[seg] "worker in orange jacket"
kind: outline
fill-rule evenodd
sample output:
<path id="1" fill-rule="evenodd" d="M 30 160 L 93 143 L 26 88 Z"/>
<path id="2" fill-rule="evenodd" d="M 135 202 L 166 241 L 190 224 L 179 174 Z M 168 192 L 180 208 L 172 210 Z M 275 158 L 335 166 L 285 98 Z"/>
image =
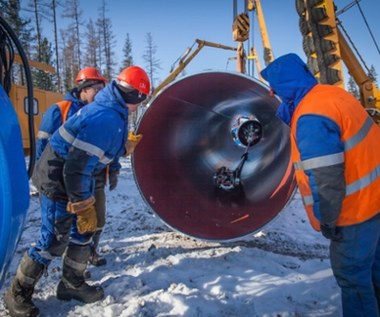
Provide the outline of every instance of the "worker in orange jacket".
<path id="1" fill-rule="evenodd" d="M 286 124 L 290 125 L 291 139 L 291 155 L 297 182 L 307 213 L 313 228 L 321 232 L 330 242 L 330 257 L 332 269 L 342 294 L 343 316 L 355 317 L 364 316 L 378 317 L 380 305 L 380 151 L 378 147 L 380 140 L 380 130 L 357 100 L 349 93 L 336 86 L 319 84 L 302 60 L 296 54 L 287 54 L 277 59 L 267 66 L 261 73 L 270 85 L 272 90 L 283 101 L 278 110 L 278 115 Z"/>

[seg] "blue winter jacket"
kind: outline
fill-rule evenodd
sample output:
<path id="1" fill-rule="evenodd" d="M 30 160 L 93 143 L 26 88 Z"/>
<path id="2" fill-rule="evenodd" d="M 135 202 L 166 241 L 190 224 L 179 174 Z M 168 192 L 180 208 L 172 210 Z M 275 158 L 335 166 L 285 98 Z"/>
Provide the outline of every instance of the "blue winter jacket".
<path id="1" fill-rule="evenodd" d="M 306 64 L 295 54 L 291 53 L 278 58 L 268 65 L 261 73 L 263 77 L 270 85 L 276 94 L 282 99 L 282 103 L 279 108 L 277 114 L 286 124 L 290 124 L 294 111 L 304 97 L 318 84 L 316 79 L 309 70 Z M 330 118 L 312 113 L 309 113 L 300 117 L 296 122 L 292 122 L 295 126 L 296 135 L 295 136 L 296 143 L 301 157 L 301 161 L 317 158 L 344 152 L 344 145 L 341 139 L 342 132 L 337 124 Z M 339 215 L 342 200 L 345 194 L 344 164 L 342 163 L 320 168 L 310 169 L 304 170 L 309 178 L 310 185 L 315 203 L 313 208 L 315 216 L 321 221 L 325 223 L 334 223 Z M 335 190 L 328 190 L 333 187 Z"/>
<path id="2" fill-rule="evenodd" d="M 268 81 L 275 94 L 281 98 L 282 102 L 278 109 L 277 114 L 285 123 L 289 125 L 292 116 L 296 107 L 306 94 L 317 84 L 317 80 L 309 70 L 306 64 L 295 54 L 291 53 L 280 57 L 270 64 L 261 73 L 264 79 Z"/>
<path id="3" fill-rule="evenodd" d="M 102 169 L 114 160 L 125 154 L 125 150 L 124 145 L 127 140 L 128 132 L 128 109 L 116 87 L 114 80 L 96 95 L 94 102 L 82 108 L 68 120 L 55 132 L 51 138 L 50 143 L 52 149 L 57 156 L 63 160 L 63 181 L 69 201 L 79 201 L 89 198 L 92 194 L 92 174 Z"/>
<path id="4" fill-rule="evenodd" d="M 54 104 L 48 108 L 43 116 L 42 121 L 40 125 L 37 137 L 36 148 L 36 160 L 40 159 L 41 155 L 53 133 L 62 125 L 62 118 L 61 111 L 58 105 Z M 78 93 L 77 88 L 74 88 L 73 90 L 66 94 L 63 100 L 71 101 L 71 105 L 67 115 L 67 118 L 71 117 L 74 114 L 81 108 L 85 105 L 81 100 L 75 97 Z"/>

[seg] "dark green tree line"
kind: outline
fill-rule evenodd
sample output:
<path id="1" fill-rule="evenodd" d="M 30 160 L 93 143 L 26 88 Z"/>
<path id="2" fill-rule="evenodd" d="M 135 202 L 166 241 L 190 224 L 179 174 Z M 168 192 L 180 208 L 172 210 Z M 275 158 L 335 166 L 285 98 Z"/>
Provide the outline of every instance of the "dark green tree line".
<path id="1" fill-rule="evenodd" d="M 129 30 L 125 34 L 125 41 L 122 49 L 120 63 L 116 60 L 115 48 L 117 43 L 113 31 L 112 21 L 108 15 L 107 1 L 103 0 L 98 10 L 99 14 L 95 21 L 92 17 L 85 20 L 80 0 L 0 0 L 1 14 L 9 24 L 16 34 L 27 56 L 31 60 L 50 65 L 57 71 L 53 74 L 37 69 L 32 69 L 33 79 L 35 87 L 52 91 L 65 92 L 71 89 L 75 84 L 75 76 L 81 68 L 89 66 L 97 67 L 108 80 L 112 80 L 120 70 L 134 64 L 134 59 L 132 50 L 133 46 Z M 157 47 L 150 32 L 146 34 L 146 50 L 141 53 L 153 87 L 158 80 L 157 73 L 160 68 L 160 63 L 157 57 Z M 21 66 L 14 71 L 14 83 L 25 84 Z M 65 27 L 58 27 L 59 23 Z"/>

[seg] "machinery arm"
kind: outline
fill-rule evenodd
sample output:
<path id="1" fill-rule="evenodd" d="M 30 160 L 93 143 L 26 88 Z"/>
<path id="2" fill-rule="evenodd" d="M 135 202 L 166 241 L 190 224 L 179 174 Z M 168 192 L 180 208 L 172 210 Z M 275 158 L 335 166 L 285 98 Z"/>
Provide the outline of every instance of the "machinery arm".
<path id="1" fill-rule="evenodd" d="M 173 81 L 184 69 L 193 59 L 200 51 L 204 46 L 206 46 L 228 50 L 236 51 L 236 48 L 224 45 L 203 40 L 197 39 L 195 41 L 198 45 L 196 49 L 191 53 L 191 48 L 187 49 L 183 56 L 179 61 L 178 66 L 169 74 L 167 78 L 162 81 L 155 89 L 151 95 L 154 96 L 163 88 Z"/>
<path id="2" fill-rule="evenodd" d="M 345 38 L 342 33 L 338 26 L 339 46 L 340 44 L 341 57 L 347 67 L 348 71 L 358 86 L 360 91 L 360 97 L 362 105 L 366 108 L 375 108 L 380 112 L 380 92 L 374 83 L 364 71 L 356 56 L 347 42 Z"/>
<path id="3" fill-rule="evenodd" d="M 274 57 L 271 46 L 268 34 L 266 25 L 262 8 L 260 0 L 255 0 L 254 3 L 255 9 L 257 16 L 260 32 L 264 50 L 264 61 L 266 66 L 271 62 L 273 61 Z"/>
<path id="4" fill-rule="evenodd" d="M 342 66 L 343 62 L 349 73 L 353 78 L 359 88 L 360 94 L 360 100 L 362 104 L 374 118 L 376 122 L 380 112 L 380 93 L 374 82 L 365 71 L 344 36 L 336 19 L 335 6 L 333 0 L 296 0 L 296 8 L 300 17 L 300 29 L 303 36 L 303 44 L 305 53 L 308 59 L 308 66 L 321 83 L 337 85 L 344 88 Z"/>

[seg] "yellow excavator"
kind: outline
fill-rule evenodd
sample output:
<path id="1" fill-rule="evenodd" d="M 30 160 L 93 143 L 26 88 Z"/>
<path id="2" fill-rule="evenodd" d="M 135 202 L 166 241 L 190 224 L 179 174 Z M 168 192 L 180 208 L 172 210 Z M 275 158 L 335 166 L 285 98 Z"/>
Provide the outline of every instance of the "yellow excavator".
<path id="1" fill-rule="evenodd" d="M 22 141 L 25 154 L 29 156 L 31 148 L 29 132 L 29 111 L 27 106 L 28 102 L 28 91 L 26 86 L 16 84 L 12 84 L 9 94 L 9 98 L 15 109 L 19 120 L 22 134 Z M 63 99 L 63 95 L 58 92 L 48 91 L 33 87 L 33 113 L 32 113 L 34 124 L 33 128 L 36 135 L 43 116 L 43 115 L 49 106 Z M 52 66 L 42 63 L 30 60 L 28 60 L 29 66 L 32 68 L 40 70 L 48 73 L 55 74 L 55 70 Z M 14 59 L 14 64 L 21 64 L 21 60 L 19 55 L 15 54 Z"/>
<path id="2" fill-rule="evenodd" d="M 308 60 L 308 66 L 321 83 L 337 85 L 345 89 L 345 83 L 343 79 L 343 65 L 345 66 L 359 88 L 361 103 L 377 123 L 380 123 L 380 92 L 373 80 L 363 67 L 346 38 L 343 27 L 337 18 L 336 7 L 333 0 L 295 0 L 295 8 L 299 16 L 300 33 L 302 34 L 302 40 L 303 48 Z M 263 12 L 260 0 L 244 0 L 245 5 L 243 13 L 237 15 L 237 0 L 234 0 L 234 9 L 233 36 L 234 40 L 239 42 L 238 47 L 242 47 L 243 42 L 247 41 L 249 47 L 249 26 L 255 15 L 257 19 L 264 51 L 263 53 L 265 64 L 266 65 L 272 61 L 274 57 L 271 47 Z M 255 47 L 252 46 L 247 49 L 251 53 L 246 57 L 244 52 L 240 54 L 244 59 L 239 62 L 245 65 L 246 61 L 255 60 L 257 68 L 258 77 L 259 76 L 261 68 Z"/>
<path id="3" fill-rule="evenodd" d="M 348 72 L 353 78 L 359 89 L 361 103 L 378 124 L 380 121 L 380 92 L 370 75 L 365 70 L 347 41 L 342 24 L 337 18 L 336 7 L 333 0 L 295 0 L 296 8 L 300 18 L 299 24 L 301 33 L 303 37 L 303 47 L 308 59 L 308 65 L 318 79 L 322 83 L 337 85 L 344 88 L 343 71 L 343 63 L 347 68 Z"/>

